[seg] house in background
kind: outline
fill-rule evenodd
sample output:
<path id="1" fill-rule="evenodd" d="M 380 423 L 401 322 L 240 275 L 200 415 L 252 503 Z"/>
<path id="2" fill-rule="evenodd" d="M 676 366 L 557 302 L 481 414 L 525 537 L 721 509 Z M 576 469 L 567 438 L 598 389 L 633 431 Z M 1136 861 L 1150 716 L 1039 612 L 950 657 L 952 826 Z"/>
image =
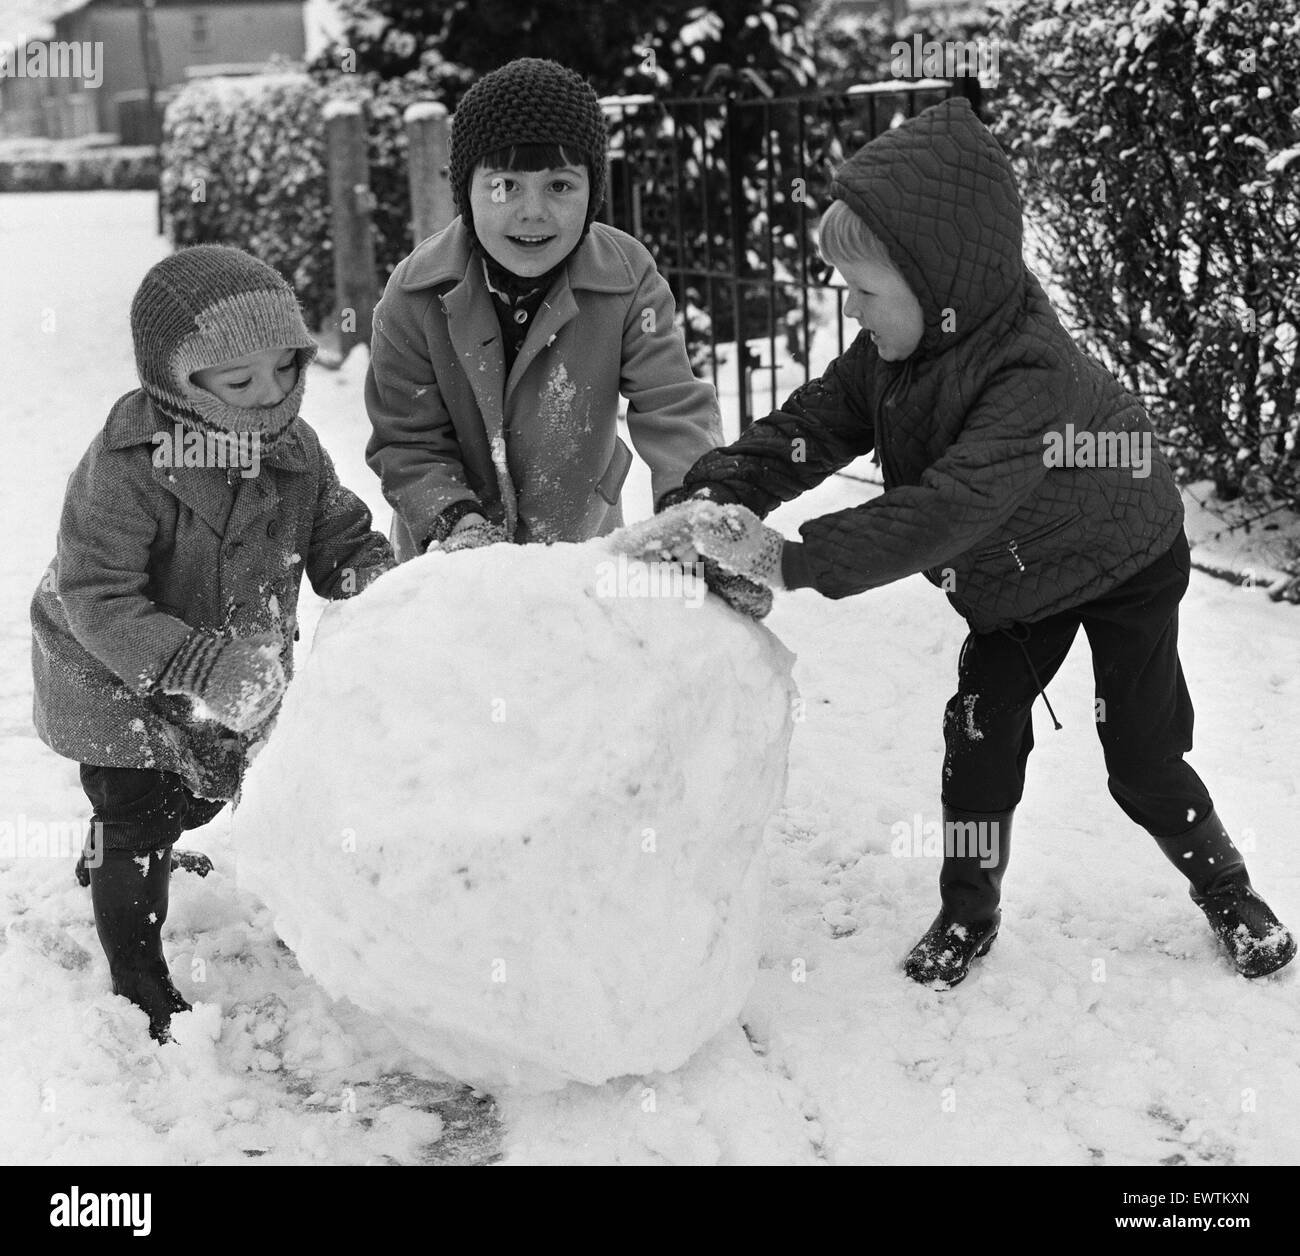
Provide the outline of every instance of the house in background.
<path id="1" fill-rule="evenodd" d="M 0 41 L 49 41 L 97 47 L 103 81 L 96 88 L 77 78 L 22 78 L 10 74 L 0 80 L 0 134 L 67 138 L 95 133 L 115 133 L 123 143 L 156 143 L 162 104 L 191 77 L 212 73 L 241 74 L 263 71 L 272 55 L 302 62 L 305 54 L 304 0 L 83 0 L 75 5 L 55 0 L 45 6 L 46 33 L 0 30 Z"/>

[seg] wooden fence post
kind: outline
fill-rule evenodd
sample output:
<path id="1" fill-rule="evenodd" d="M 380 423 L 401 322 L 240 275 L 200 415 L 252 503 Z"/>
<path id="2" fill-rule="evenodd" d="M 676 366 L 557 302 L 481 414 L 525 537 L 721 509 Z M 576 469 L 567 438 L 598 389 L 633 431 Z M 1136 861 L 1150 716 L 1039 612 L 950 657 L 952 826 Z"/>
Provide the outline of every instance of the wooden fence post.
<path id="1" fill-rule="evenodd" d="M 410 104 L 403 113 L 408 142 L 408 175 L 411 205 L 411 228 L 414 244 L 418 243 L 449 225 L 457 214 L 448 170 L 450 150 L 450 127 L 448 111 L 442 103 L 425 101 Z"/>
<path id="2" fill-rule="evenodd" d="M 370 191 L 364 115 L 360 101 L 336 100 L 326 103 L 322 115 L 326 126 L 331 215 L 331 235 L 334 259 L 335 300 L 334 327 L 338 335 L 336 362 L 333 354 L 321 354 L 327 365 L 339 365 L 357 343 L 370 343 L 372 311 L 379 298 L 372 230 L 373 195 Z"/>

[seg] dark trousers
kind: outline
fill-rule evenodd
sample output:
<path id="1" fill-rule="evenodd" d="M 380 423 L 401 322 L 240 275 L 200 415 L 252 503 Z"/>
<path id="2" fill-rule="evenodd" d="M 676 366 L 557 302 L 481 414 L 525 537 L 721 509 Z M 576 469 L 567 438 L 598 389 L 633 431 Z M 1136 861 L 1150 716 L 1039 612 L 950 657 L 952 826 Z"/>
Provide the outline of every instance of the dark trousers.
<path id="1" fill-rule="evenodd" d="M 1045 687 L 1063 663 L 1081 625 L 1087 636 L 1094 663 L 1097 731 L 1103 747 L 1110 792 L 1128 816 L 1158 838 L 1181 835 L 1208 814 L 1213 804 L 1204 783 L 1182 757 L 1192 746 L 1193 710 L 1177 652 L 1178 605 L 1190 581 L 1189 547 L 1182 532 L 1171 548 L 1143 571 L 1091 602 L 1008 632 L 970 633 L 960 654 L 958 690 L 946 707 L 943 803 L 958 810 L 982 813 L 1009 811 L 1020 801 L 1033 738 L 1031 707 L 1039 692 L 1034 670 Z"/>
<path id="2" fill-rule="evenodd" d="M 91 839 L 102 832 L 104 849 L 152 850 L 172 845 L 183 831 L 199 827 L 213 819 L 225 805 L 225 800 L 199 799 L 189 792 L 176 774 L 157 770 L 115 767 L 82 764 L 80 768 L 81 783 L 94 809 L 91 819 Z"/>

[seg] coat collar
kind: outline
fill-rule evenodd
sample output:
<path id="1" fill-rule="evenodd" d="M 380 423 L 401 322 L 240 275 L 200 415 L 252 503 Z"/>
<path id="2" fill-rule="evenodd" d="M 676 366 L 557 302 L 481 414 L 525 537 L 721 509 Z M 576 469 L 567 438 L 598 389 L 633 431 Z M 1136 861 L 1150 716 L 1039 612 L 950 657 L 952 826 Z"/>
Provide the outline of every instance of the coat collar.
<path id="1" fill-rule="evenodd" d="M 602 223 L 593 223 L 586 238 L 568 261 L 566 269 L 569 288 L 612 293 L 633 292 L 636 286 L 636 276 L 621 239 L 623 233 Z M 398 284 L 403 291 L 413 291 L 447 283 L 463 285 L 471 268 L 472 249 L 470 235 L 458 216 L 447 228 L 421 243 L 408 258 Z"/>
<path id="2" fill-rule="evenodd" d="M 281 498 L 273 479 L 260 474 L 255 477 L 236 476 L 232 482 L 221 468 L 153 465 L 151 457 L 151 479 L 186 504 L 219 535 L 234 537 L 247 528 L 254 520 L 274 510 Z M 124 449 L 143 444 L 153 447 L 158 432 L 171 433 L 176 426 L 160 418 L 141 389 L 120 397 L 111 412 L 104 431 L 105 448 Z M 310 463 L 301 419 L 296 418 L 261 464 L 293 473 L 309 470 Z"/>
<path id="3" fill-rule="evenodd" d="M 392 276 L 398 288 L 405 292 L 438 288 L 437 298 L 446 314 L 449 341 L 474 393 L 484 427 L 504 510 L 506 533 L 513 535 L 517 518 L 516 491 L 507 465 L 505 417 L 518 384 L 543 346 L 579 313 L 573 291 L 580 289 L 608 293 L 635 292 L 638 278 L 628 254 L 634 239 L 604 224 L 593 224 L 585 240 L 569 259 L 545 297 L 507 379 L 505 373 L 500 328 L 480 262 L 472 248 L 470 235 L 459 216 L 443 231 L 421 243 Z"/>

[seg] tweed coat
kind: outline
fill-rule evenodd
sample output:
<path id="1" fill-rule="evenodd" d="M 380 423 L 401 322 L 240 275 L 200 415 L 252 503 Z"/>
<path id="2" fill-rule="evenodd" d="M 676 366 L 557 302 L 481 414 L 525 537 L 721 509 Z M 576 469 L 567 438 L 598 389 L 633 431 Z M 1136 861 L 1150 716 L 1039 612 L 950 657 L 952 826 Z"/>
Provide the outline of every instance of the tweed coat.
<path id="1" fill-rule="evenodd" d="M 441 532 L 440 516 L 456 503 L 473 504 L 519 542 L 585 541 L 621 526 L 620 491 L 632 458 L 616 432 L 620 393 L 628 399 L 628 436 L 651 470 L 655 500 L 679 485 L 687 468 L 722 439 L 717 399 L 712 386 L 694 377 L 674 315 L 674 298 L 645 247 L 624 232 L 596 222 L 546 296 L 507 377 L 496 312 L 468 232 L 460 218 L 422 243 L 394 270 L 374 314 L 371 356 L 364 393 L 373 431 L 365 454 L 396 514 L 392 535 L 399 560 L 410 558 Z"/>
<path id="2" fill-rule="evenodd" d="M 865 332 L 839 358 L 733 444 L 706 455 L 685 477 L 685 489 L 712 485 L 716 497 L 733 499 L 764 515 L 862 454 L 875 452 L 887 491 L 869 502 L 808 521 L 799 528 L 813 587 L 835 599 L 923 572 L 979 632 L 1037 620 L 1095 598 L 1150 564 L 1170 547 L 1182 528 L 1182 499 L 1141 404 L 1067 334 L 1022 256 L 1022 209 L 1008 160 L 963 98 L 936 105 L 859 150 L 840 170 L 832 188 L 883 242 L 921 305 L 925 327 L 917 350 L 901 362 L 884 361 Z"/>
<path id="3" fill-rule="evenodd" d="M 314 430 L 298 418 L 262 460 L 258 476 L 246 478 L 214 466 L 155 466 L 155 432 L 169 430 L 141 389 L 121 397 L 69 480 L 59 529 L 57 551 L 32 600 L 35 727 L 41 739 L 61 755 L 89 764 L 157 769 L 177 773 L 192 793 L 205 798 L 234 798 L 252 745 L 266 727 L 240 736 L 212 721 L 195 719 L 188 698 L 156 692 L 156 681 L 194 628 L 204 628 L 238 636 L 279 634 L 285 675 L 292 675 L 298 592 L 304 571 L 317 594 L 331 599 L 352 596 L 394 563 L 388 541 L 373 529 L 366 505 L 342 485 Z"/>

